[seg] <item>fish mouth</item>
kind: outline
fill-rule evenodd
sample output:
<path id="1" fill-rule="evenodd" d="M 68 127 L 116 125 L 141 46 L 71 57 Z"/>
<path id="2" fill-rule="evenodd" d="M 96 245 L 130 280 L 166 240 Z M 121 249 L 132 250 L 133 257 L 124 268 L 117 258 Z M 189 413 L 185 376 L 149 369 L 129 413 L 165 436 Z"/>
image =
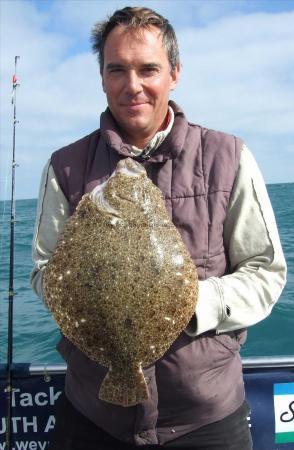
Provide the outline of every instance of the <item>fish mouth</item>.
<path id="1" fill-rule="evenodd" d="M 118 210 L 114 209 L 109 203 L 106 198 L 104 194 L 104 190 L 108 180 L 106 181 L 100 185 L 96 186 L 90 193 L 90 197 L 94 204 L 102 211 L 104 211 L 112 215 L 119 220 L 120 217 L 121 219 L 121 215 Z"/>
<path id="2" fill-rule="evenodd" d="M 119 173 L 125 176 L 139 178 L 145 175 L 146 177 L 146 171 L 142 165 L 131 158 L 126 158 L 118 162 L 116 169 L 108 179 L 103 183 L 97 186 L 91 191 L 90 196 L 91 199 L 98 208 L 102 211 L 104 211 L 114 216 L 113 219 L 113 226 L 122 218 L 121 213 L 117 210 L 113 208 L 107 199 L 104 193 L 106 185 L 110 179 L 114 177 Z"/>

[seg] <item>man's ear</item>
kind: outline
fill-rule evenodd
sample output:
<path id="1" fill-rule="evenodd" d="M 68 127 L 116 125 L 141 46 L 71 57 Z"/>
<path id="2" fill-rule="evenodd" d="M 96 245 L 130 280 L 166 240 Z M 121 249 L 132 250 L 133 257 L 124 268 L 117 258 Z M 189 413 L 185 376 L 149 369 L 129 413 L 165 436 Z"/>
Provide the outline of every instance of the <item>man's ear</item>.
<path id="1" fill-rule="evenodd" d="M 103 76 L 101 74 L 101 82 L 103 91 L 106 95 L 106 92 L 104 82 Z"/>
<path id="2" fill-rule="evenodd" d="M 171 79 L 170 86 L 170 90 L 174 90 L 176 87 L 178 83 L 180 76 L 180 64 L 179 62 L 171 72 Z"/>
<path id="3" fill-rule="evenodd" d="M 101 79 L 102 88 L 104 93 L 106 93 L 104 79 L 103 75 L 103 71 L 100 71 Z"/>

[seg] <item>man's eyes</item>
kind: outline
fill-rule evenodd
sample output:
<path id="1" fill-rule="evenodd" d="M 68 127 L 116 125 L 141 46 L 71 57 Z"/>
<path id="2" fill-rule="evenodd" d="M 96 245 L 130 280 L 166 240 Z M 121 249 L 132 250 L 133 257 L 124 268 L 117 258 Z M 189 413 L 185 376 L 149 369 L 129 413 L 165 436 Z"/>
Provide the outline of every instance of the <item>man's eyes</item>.
<path id="1" fill-rule="evenodd" d="M 160 70 L 156 67 L 143 67 L 143 68 L 139 70 L 138 74 L 144 76 L 149 76 L 157 74 L 159 71 Z M 129 72 L 126 69 L 122 68 L 113 68 L 109 70 L 110 75 L 111 74 L 121 74 Z"/>
<path id="2" fill-rule="evenodd" d="M 153 74 L 157 74 L 158 72 L 158 68 L 156 67 L 147 67 L 142 69 L 142 73 L 149 74 L 149 75 Z"/>

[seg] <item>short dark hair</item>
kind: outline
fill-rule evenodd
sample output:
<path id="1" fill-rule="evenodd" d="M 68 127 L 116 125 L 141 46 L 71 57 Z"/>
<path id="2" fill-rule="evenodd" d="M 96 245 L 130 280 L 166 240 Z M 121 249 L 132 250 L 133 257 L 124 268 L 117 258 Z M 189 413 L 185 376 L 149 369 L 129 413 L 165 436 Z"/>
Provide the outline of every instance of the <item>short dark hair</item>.
<path id="1" fill-rule="evenodd" d="M 162 35 L 163 44 L 166 49 L 172 72 L 179 62 L 179 52 L 177 40 L 175 32 L 168 20 L 151 9 L 143 7 L 127 7 L 115 11 L 107 20 L 95 23 L 91 33 L 91 39 L 93 52 L 97 54 L 101 72 L 103 71 L 104 63 L 104 48 L 107 36 L 117 25 L 123 25 L 127 30 L 132 29 L 138 30 L 143 28 L 147 29 L 152 25 L 156 27 L 161 31 Z"/>

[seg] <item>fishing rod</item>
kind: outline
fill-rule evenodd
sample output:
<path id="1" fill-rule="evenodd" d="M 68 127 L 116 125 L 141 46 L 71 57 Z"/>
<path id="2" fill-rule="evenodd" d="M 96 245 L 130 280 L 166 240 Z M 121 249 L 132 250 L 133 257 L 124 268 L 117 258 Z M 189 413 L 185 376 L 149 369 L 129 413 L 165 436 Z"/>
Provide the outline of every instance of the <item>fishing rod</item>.
<path id="1" fill-rule="evenodd" d="M 15 169 L 17 166 L 15 159 L 16 126 L 18 122 L 16 118 L 16 92 L 19 85 L 17 79 L 17 63 L 20 56 L 15 56 L 15 69 L 12 81 L 13 86 L 12 91 L 13 117 L 13 139 L 12 160 L 11 199 L 10 230 L 10 249 L 9 272 L 8 308 L 8 331 L 7 354 L 7 384 L 6 388 L 7 398 L 6 433 L 6 450 L 12 450 L 12 401 L 13 385 L 12 381 L 13 361 L 13 302 L 15 293 L 14 290 L 14 241 L 16 217 L 15 198 Z"/>

